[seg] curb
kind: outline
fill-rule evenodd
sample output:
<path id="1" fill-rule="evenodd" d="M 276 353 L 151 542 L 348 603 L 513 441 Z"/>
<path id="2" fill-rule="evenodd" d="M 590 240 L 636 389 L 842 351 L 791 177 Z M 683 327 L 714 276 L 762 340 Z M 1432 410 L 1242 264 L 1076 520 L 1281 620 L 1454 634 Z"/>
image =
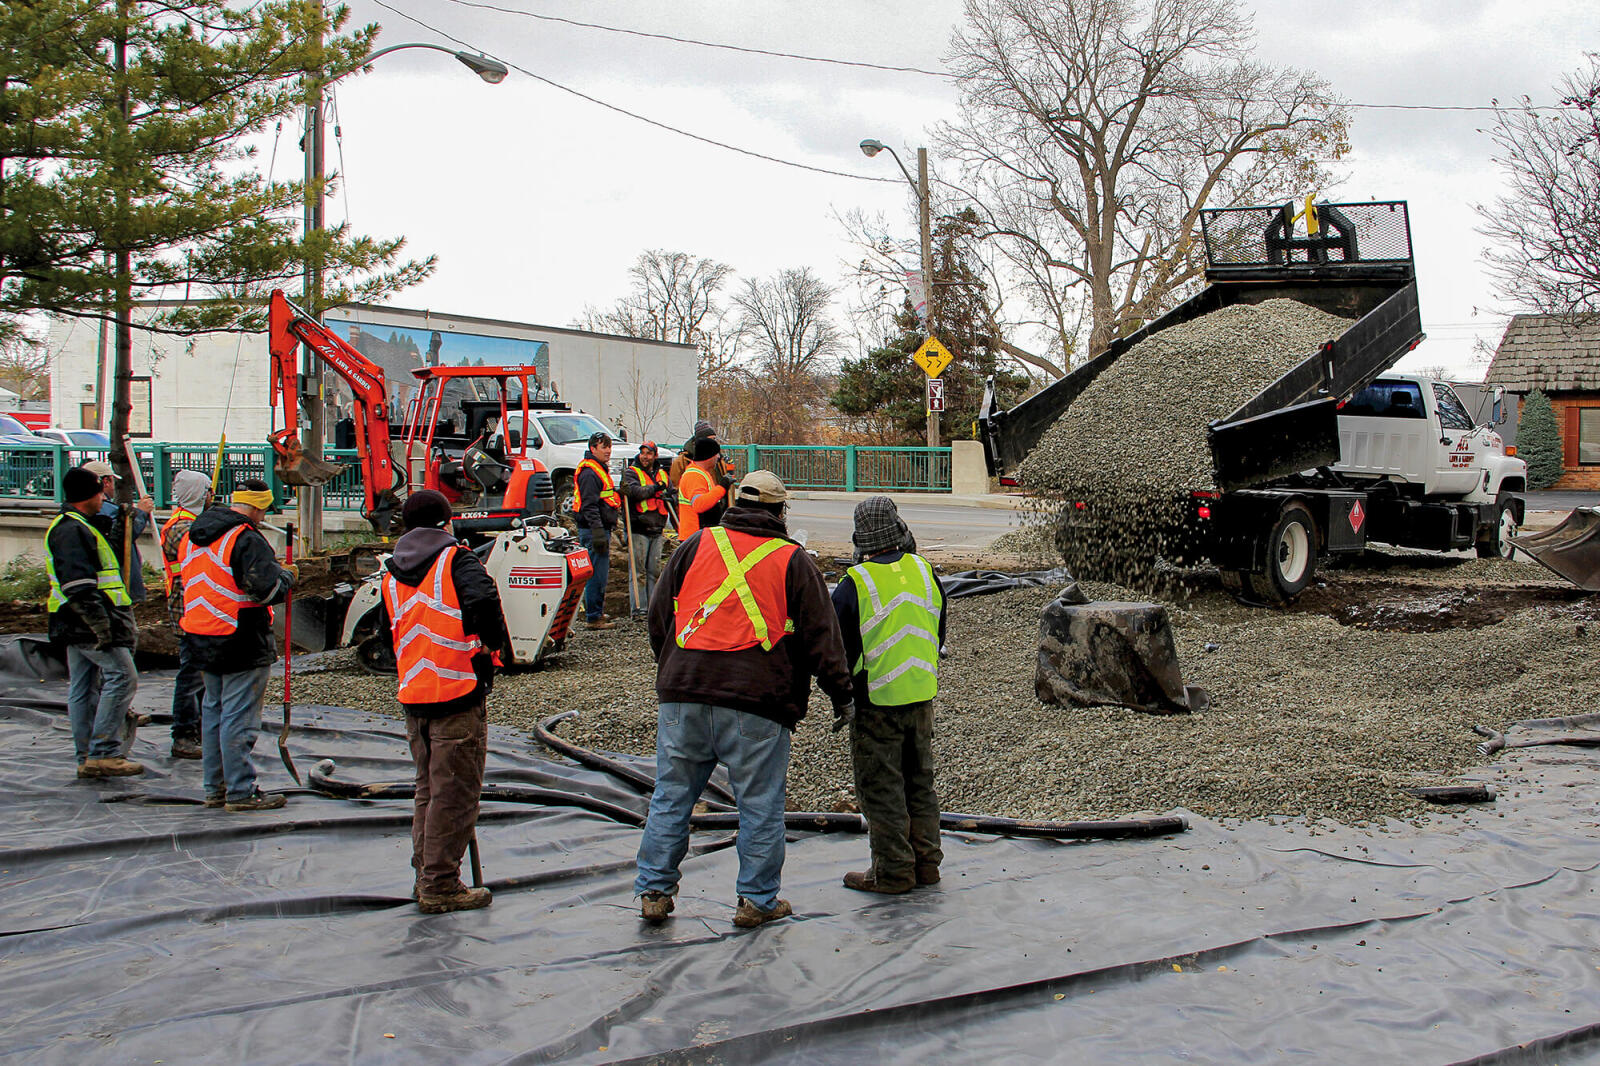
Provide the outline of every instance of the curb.
<path id="1" fill-rule="evenodd" d="M 907 504 L 930 504 L 944 506 L 1018 511 L 1025 508 L 1028 502 L 1027 496 L 1007 494 L 962 495 L 940 492 L 875 492 L 832 490 L 796 490 L 789 493 L 792 500 L 820 500 L 857 501 L 880 495 L 889 497 L 897 506 Z"/>

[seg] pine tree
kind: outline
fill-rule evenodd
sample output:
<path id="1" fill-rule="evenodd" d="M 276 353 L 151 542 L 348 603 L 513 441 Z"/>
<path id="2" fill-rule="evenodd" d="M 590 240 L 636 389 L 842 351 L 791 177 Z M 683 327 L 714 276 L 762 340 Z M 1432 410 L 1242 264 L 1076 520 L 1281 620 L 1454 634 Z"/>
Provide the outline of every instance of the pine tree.
<path id="1" fill-rule="evenodd" d="M 1527 463 L 1529 488 L 1536 491 L 1551 488 L 1563 474 L 1563 447 L 1554 410 L 1547 396 L 1541 390 L 1534 390 L 1524 400 L 1517 431 L 1517 453 Z"/>

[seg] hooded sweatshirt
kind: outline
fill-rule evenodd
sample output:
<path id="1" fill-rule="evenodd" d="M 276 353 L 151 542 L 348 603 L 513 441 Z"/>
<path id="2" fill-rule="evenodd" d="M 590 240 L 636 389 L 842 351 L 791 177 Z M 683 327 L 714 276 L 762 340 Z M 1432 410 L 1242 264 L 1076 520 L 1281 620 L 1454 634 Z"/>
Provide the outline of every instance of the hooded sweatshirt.
<path id="1" fill-rule="evenodd" d="M 508 638 L 497 588 L 477 555 L 471 550 L 464 549 L 455 553 L 451 565 L 451 576 L 462 613 L 463 627 L 468 636 L 477 636 L 486 650 L 474 656 L 472 663 L 479 682 L 472 692 L 452 700 L 421 704 L 402 704 L 408 714 L 424 718 L 441 718 L 474 708 L 483 701 L 492 687 L 493 667 L 490 652 L 507 648 Z M 440 528 L 420 528 L 409 531 L 400 537 L 386 567 L 400 584 L 415 588 L 424 581 L 440 553 L 458 543 L 451 534 Z M 384 599 L 380 623 L 385 633 L 392 633 L 392 622 Z"/>
<path id="2" fill-rule="evenodd" d="M 649 607 L 649 636 L 658 664 L 656 687 L 661 701 L 714 704 L 770 719 L 792 730 L 806 713 L 812 675 L 836 706 L 852 699 L 851 681 L 838 624 L 822 574 L 805 550 L 792 552 L 786 572 L 787 613 L 795 628 L 767 651 L 758 646 L 740 651 L 710 651 L 680 648 L 675 641 L 675 603 L 689 569 L 700 550 L 717 551 L 707 531 L 691 535 L 670 557 Z M 735 507 L 728 510 L 720 525 L 727 530 L 762 537 L 789 540 L 783 519 L 759 507 Z"/>
<path id="3" fill-rule="evenodd" d="M 235 526 L 247 527 L 235 542 L 228 562 L 235 584 L 255 602 L 240 608 L 238 630 L 225 636 L 188 634 L 193 662 L 205 673 L 228 674 L 271 665 L 277 659 L 277 642 L 272 631 L 268 605 L 280 603 L 295 584 L 292 575 L 279 565 L 271 546 L 245 516 L 230 508 L 213 507 L 196 518 L 189 531 L 190 545 L 204 547 L 217 543 Z"/>
<path id="4" fill-rule="evenodd" d="M 174 474 L 171 492 L 175 510 L 181 509 L 198 516 L 211 489 L 211 481 L 207 476 L 197 471 L 183 469 Z M 194 520 L 181 518 L 165 526 L 160 543 L 166 561 L 176 561 L 183 538 L 188 532 Z M 182 611 L 182 598 L 181 583 L 175 582 L 168 600 L 169 613 L 176 627 Z"/>

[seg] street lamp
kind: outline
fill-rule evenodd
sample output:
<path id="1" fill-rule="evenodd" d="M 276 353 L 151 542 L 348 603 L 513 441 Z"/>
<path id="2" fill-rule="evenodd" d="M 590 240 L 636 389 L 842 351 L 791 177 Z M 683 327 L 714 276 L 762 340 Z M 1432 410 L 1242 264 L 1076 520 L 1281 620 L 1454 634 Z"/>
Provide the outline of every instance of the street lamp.
<path id="1" fill-rule="evenodd" d="M 926 313 L 927 331 L 930 337 L 936 335 L 935 290 L 933 279 L 931 233 L 931 201 L 926 148 L 918 148 L 918 179 L 913 179 L 893 148 L 876 139 L 864 139 L 859 146 L 864 155 L 870 158 L 887 149 L 917 195 L 919 210 L 919 231 L 921 247 L 921 265 Z M 927 447 L 939 448 L 939 412 L 929 409 L 927 424 Z"/>
<path id="2" fill-rule="evenodd" d="M 317 85 L 306 109 L 304 230 L 307 236 L 324 229 L 324 204 L 321 185 L 325 169 L 325 147 L 322 114 L 322 90 L 338 78 Z M 305 350 L 308 386 L 302 393 L 308 400 L 304 454 L 320 460 L 325 440 L 324 374 L 321 360 L 308 346 Z M 407 49 L 426 49 L 444 52 L 453 56 L 488 84 L 498 84 L 508 76 L 508 66 L 484 55 L 455 50 L 437 44 L 417 42 L 387 46 L 367 55 L 359 65 L 364 69 L 386 54 Z M 323 488 L 319 485 L 299 487 L 296 518 L 312 553 L 323 550 Z M 322 273 L 320 254 L 310 248 L 303 272 L 303 303 L 312 314 L 321 317 Z"/>

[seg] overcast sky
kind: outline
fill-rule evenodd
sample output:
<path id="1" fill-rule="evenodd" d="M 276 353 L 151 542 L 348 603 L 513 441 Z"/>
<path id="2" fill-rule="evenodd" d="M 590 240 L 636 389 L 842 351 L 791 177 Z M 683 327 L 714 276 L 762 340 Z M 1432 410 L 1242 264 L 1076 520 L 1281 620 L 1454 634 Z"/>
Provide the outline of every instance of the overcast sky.
<path id="1" fill-rule="evenodd" d="M 959 0 L 703 0 L 681 6 L 626 0 L 493 0 L 504 12 L 473 0 L 350 0 L 354 23 L 381 23 L 381 44 L 459 39 L 514 66 L 504 84 L 487 86 L 445 55 L 418 49 L 392 54 L 337 87 L 339 139 L 329 133 L 329 166 L 347 177 L 327 206 L 330 224 L 348 216 L 358 233 L 407 235 L 412 253 L 439 255 L 438 273 L 390 301 L 396 305 L 559 326 L 573 323 L 587 305 L 606 306 L 626 290 L 628 265 L 646 248 L 678 250 L 727 262 L 745 278 L 805 265 L 836 281 L 854 255 L 835 217 L 856 208 L 889 214 L 914 235 L 910 191 L 888 155 L 869 160 L 856 147 L 867 136 L 892 144 L 911 168 L 934 123 L 954 117 L 955 91 L 947 79 L 753 55 L 582 28 L 529 17 L 521 11 L 753 48 L 937 70 L 961 11 Z M 1588 0 L 1344 0 L 1338 6 L 1264 0 L 1253 4 L 1260 59 L 1317 72 L 1346 100 L 1359 104 L 1480 105 L 1525 95 L 1550 103 L 1554 81 L 1600 45 L 1600 5 Z M 1496 344 L 1505 320 L 1480 266 L 1473 204 L 1493 200 L 1500 180 L 1491 160 L 1488 112 L 1357 109 L 1346 181 L 1325 197 L 1410 200 L 1426 341 L 1407 366 L 1448 366 L 1475 377 L 1473 340 Z M 755 159 L 646 124 L 538 81 L 515 67 L 678 129 L 778 158 L 880 181 L 820 174 Z M 283 132 L 274 170 L 287 178 L 299 168 L 298 131 Z"/>

